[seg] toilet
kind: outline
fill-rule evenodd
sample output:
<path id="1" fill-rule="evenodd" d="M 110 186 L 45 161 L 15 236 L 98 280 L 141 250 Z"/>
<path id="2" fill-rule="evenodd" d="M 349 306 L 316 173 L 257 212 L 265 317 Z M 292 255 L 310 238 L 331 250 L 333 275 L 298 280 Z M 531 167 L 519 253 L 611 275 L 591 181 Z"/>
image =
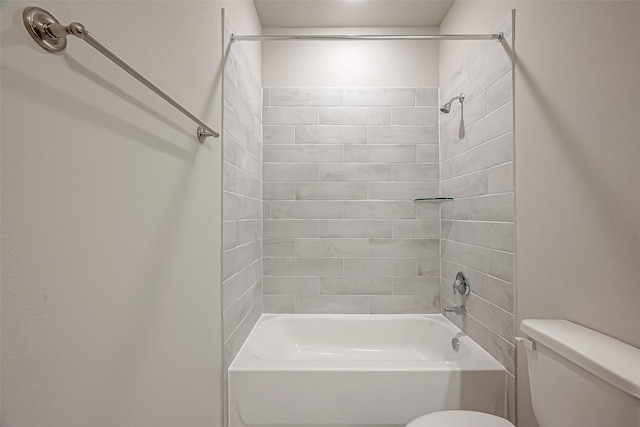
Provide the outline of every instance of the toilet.
<path id="1" fill-rule="evenodd" d="M 565 320 L 539 319 L 522 320 L 521 329 L 526 336 L 523 340 L 526 347 L 532 405 L 539 427 L 640 427 L 640 349 L 629 345 L 608 336 Z M 474 411 L 450 410 L 431 413 L 411 421 L 406 427 L 514 427 L 509 421 L 497 416 Z"/>

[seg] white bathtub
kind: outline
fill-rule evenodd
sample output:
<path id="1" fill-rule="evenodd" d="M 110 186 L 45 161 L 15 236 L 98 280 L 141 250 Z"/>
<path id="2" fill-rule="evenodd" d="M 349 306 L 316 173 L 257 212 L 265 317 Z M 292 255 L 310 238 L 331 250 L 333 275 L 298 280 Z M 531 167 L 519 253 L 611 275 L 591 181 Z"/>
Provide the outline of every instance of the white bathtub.
<path id="1" fill-rule="evenodd" d="M 272 427 L 291 426 L 403 426 L 414 418 L 432 411 L 448 409 L 470 409 L 504 416 L 506 371 L 500 364 L 441 315 L 283 315 L 263 314 L 229 368 L 229 427 L 266 426 Z M 455 352 L 450 343 L 455 336 L 460 340 L 460 350 Z"/>

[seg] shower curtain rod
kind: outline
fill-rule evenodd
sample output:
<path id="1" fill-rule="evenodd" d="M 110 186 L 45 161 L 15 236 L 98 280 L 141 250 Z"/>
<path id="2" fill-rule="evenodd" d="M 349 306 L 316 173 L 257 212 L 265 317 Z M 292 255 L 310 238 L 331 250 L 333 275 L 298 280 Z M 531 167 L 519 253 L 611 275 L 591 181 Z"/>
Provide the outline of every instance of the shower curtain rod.
<path id="1" fill-rule="evenodd" d="M 202 145 L 208 136 L 219 137 L 219 133 L 214 130 L 136 70 L 97 39 L 80 23 L 74 22 L 67 26 L 62 25 L 46 10 L 36 7 L 28 7 L 23 10 L 23 22 L 31 37 L 44 49 L 54 53 L 63 51 L 66 46 L 66 36 L 73 35 L 83 40 L 136 79 L 197 124 L 197 137 Z"/>
<path id="2" fill-rule="evenodd" d="M 382 40 L 490 40 L 494 40 L 500 42 L 504 37 L 503 33 L 496 33 L 494 34 L 460 34 L 438 35 L 240 35 L 232 34 L 230 39 L 231 43 L 238 41 L 293 41 L 316 40 L 322 41 L 357 40 L 384 41 Z"/>

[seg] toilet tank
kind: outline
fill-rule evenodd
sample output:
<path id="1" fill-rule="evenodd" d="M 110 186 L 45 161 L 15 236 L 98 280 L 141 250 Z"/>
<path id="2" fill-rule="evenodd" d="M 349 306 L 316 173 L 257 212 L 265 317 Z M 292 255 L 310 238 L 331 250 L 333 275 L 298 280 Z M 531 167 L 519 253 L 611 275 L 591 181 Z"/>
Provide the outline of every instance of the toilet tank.
<path id="1" fill-rule="evenodd" d="M 527 357 L 533 410 L 540 427 L 640 427 L 640 349 L 629 345 L 608 336 L 565 320 L 528 319 L 521 322 L 521 331 L 535 343 L 527 350 Z"/>

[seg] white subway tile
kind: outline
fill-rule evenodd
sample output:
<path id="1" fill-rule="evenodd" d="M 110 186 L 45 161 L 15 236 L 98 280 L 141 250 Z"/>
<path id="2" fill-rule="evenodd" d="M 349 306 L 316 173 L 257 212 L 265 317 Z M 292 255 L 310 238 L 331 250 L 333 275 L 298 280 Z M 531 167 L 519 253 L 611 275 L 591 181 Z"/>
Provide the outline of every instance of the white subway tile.
<path id="1" fill-rule="evenodd" d="M 490 338 L 489 349 L 489 353 L 513 375 L 515 375 L 515 345 L 509 342 L 497 334 L 490 331 L 489 338 Z"/>
<path id="2" fill-rule="evenodd" d="M 435 164 L 393 164 L 393 181 L 434 182 L 439 182 L 439 165 Z"/>
<path id="3" fill-rule="evenodd" d="M 397 126 L 375 125 L 369 125 L 368 132 L 367 144 L 438 144 L 439 137 L 438 126 L 434 125 L 415 125 Z"/>
<path id="4" fill-rule="evenodd" d="M 490 329 L 511 343 L 515 343 L 515 316 L 486 301 L 472 293 L 467 297 L 466 306 L 469 314 L 485 325 Z"/>
<path id="5" fill-rule="evenodd" d="M 224 102 L 235 111 L 241 121 L 247 124 L 252 124 L 254 115 L 256 115 L 257 111 L 252 111 L 252 107 L 250 106 L 248 101 L 244 99 L 239 90 L 232 82 L 227 82 L 225 89 L 225 93 Z M 252 131 L 256 131 L 253 128 Z"/>
<path id="6" fill-rule="evenodd" d="M 296 296 L 296 313 L 311 314 L 365 314 L 369 312 L 368 305 L 368 296 L 352 296 L 348 295 L 340 296 L 331 296 L 324 295 L 320 296 Z"/>
<path id="7" fill-rule="evenodd" d="M 392 279 L 389 277 L 324 277 L 320 279 L 319 291 L 321 295 L 391 295 L 392 291 Z"/>
<path id="8" fill-rule="evenodd" d="M 223 313 L 223 340 L 227 341 L 238 326 L 252 310 L 256 304 L 262 304 L 262 292 L 261 281 L 259 280 L 250 287 L 228 310 Z"/>
<path id="9" fill-rule="evenodd" d="M 263 295 L 263 313 L 272 313 L 291 314 L 295 313 L 295 296 L 289 295 Z"/>
<path id="10" fill-rule="evenodd" d="M 513 103 L 509 102 L 486 116 L 466 129 L 466 136 L 470 147 L 478 145 L 505 134 L 513 131 Z"/>
<path id="11" fill-rule="evenodd" d="M 503 50 L 492 57 L 476 72 L 471 75 L 469 81 L 465 83 L 465 94 L 470 98 L 474 98 L 479 94 L 484 91 L 506 74 L 512 70 L 512 61 L 508 54 Z"/>
<path id="12" fill-rule="evenodd" d="M 319 175 L 318 179 L 321 181 L 356 181 L 360 182 L 381 181 L 391 181 L 392 173 L 391 165 L 379 164 L 323 164 L 319 166 Z"/>
<path id="13" fill-rule="evenodd" d="M 454 221 L 442 219 L 441 222 L 441 238 L 443 239 L 450 240 L 454 240 Z"/>
<path id="14" fill-rule="evenodd" d="M 295 252 L 294 239 L 285 239 L 279 238 L 275 239 L 269 238 L 263 239 L 264 256 L 275 257 L 291 257 L 295 256 Z"/>
<path id="15" fill-rule="evenodd" d="M 222 289 L 223 311 L 227 311 L 252 285 L 262 278 L 263 270 L 263 266 L 262 259 L 258 259 L 241 271 L 224 281 Z"/>
<path id="16" fill-rule="evenodd" d="M 226 191 L 223 191 L 223 220 L 229 220 L 234 219 L 238 220 L 243 219 L 259 219 L 262 215 L 262 203 L 260 200 L 251 198 Z"/>
<path id="17" fill-rule="evenodd" d="M 368 200 L 390 200 L 411 201 L 415 198 L 423 197 L 426 194 L 437 194 L 439 190 L 438 182 L 424 182 L 420 183 L 402 182 L 394 182 L 390 183 L 367 183 L 368 193 Z"/>
<path id="18" fill-rule="evenodd" d="M 416 157 L 415 161 L 418 163 L 439 163 L 439 145 L 433 144 L 421 144 L 416 146 Z"/>
<path id="19" fill-rule="evenodd" d="M 319 290 L 320 278 L 316 277 L 274 276 L 267 276 L 263 278 L 263 287 L 265 295 L 319 295 Z"/>
<path id="20" fill-rule="evenodd" d="M 263 166 L 263 181 L 318 181 L 318 165 L 310 164 L 293 164 L 289 163 L 285 164 L 281 163 L 268 163 Z"/>
<path id="21" fill-rule="evenodd" d="M 415 89 L 405 88 L 364 88 L 360 89 L 344 89 L 342 102 L 344 106 L 411 106 L 415 105 Z"/>
<path id="22" fill-rule="evenodd" d="M 224 160 L 222 171 L 223 185 L 223 189 L 235 193 L 258 199 L 260 199 L 262 194 L 262 188 L 261 181 L 257 178 L 252 176 L 235 166 L 225 161 Z"/>
<path id="23" fill-rule="evenodd" d="M 483 195 L 488 193 L 487 171 L 485 170 L 441 181 L 441 193 L 449 197 L 465 197 Z"/>
<path id="24" fill-rule="evenodd" d="M 510 192 L 514 192 L 514 174 L 513 161 L 505 164 L 488 169 L 488 191 L 490 194 L 495 193 Z"/>
<path id="25" fill-rule="evenodd" d="M 387 277 L 391 276 L 410 277 L 415 277 L 417 273 L 417 262 L 415 258 L 377 258 L 370 257 L 366 258 L 344 258 L 344 276 L 352 276 Z"/>
<path id="26" fill-rule="evenodd" d="M 343 276 L 343 259 L 339 258 L 271 258 L 271 275 L 280 276 Z"/>
<path id="27" fill-rule="evenodd" d="M 464 134 L 466 126 L 470 124 L 465 121 L 462 112 L 462 108 L 458 108 L 452 107 L 452 111 L 447 114 L 441 114 L 440 131 L 440 139 L 445 140 L 451 138 L 461 138 Z"/>
<path id="28" fill-rule="evenodd" d="M 472 99 L 465 100 L 465 102 L 461 110 L 463 117 L 465 126 L 467 127 L 473 124 L 488 114 L 487 105 L 487 96 L 486 92 L 481 92 L 478 96 Z"/>
<path id="29" fill-rule="evenodd" d="M 271 202 L 270 219 L 339 219 L 343 218 L 343 201 L 331 201 L 299 200 L 294 201 L 275 201 Z"/>
<path id="30" fill-rule="evenodd" d="M 369 309 L 371 314 L 403 314 L 426 313 L 439 313 L 440 305 L 439 300 L 439 296 L 435 295 L 394 295 L 390 296 L 369 296 Z"/>
<path id="31" fill-rule="evenodd" d="M 455 135 L 447 139 L 442 140 L 440 144 L 440 159 L 443 161 L 464 152 L 468 149 L 468 142 L 466 137 L 460 138 L 456 135 Z"/>
<path id="32" fill-rule="evenodd" d="M 363 144 L 367 143 L 367 127 L 356 125 L 322 125 L 320 126 L 296 126 L 295 135 L 295 140 L 296 144 Z"/>
<path id="33" fill-rule="evenodd" d="M 438 125 L 438 114 L 439 112 L 438 107 L 432 106 L 426 107 L 396 107 L 392 108 L 392 125 Z"/>
<path id="34" fill-rule="evenodd" d="M 249 313 L 241 322 L 223 346 L 223 362 L 222 371 L 227 373 L 229 366 L 235 357 L 255 324 L 262 313 L 262 298 L 253 306 L 253 308 Z"/>
<path id="35" fill-rule="evenodd" d="M 320 237 L 350 237 L 355 238 L 360 237 L 364 238 L 377 237 L 392 237 L 392 222 L 389 220 L 360 220 L 327 220 L 319 221 L 319 233 Z"/>
<path id="36" fill-rule="evenodd" d="M 262 238 L 262 219 L 252 219 L 254 220 L 230 221 L 223 221 L 223 248 L 224 250 L 250 242 Z"/>
<path id="37" fill-rule="evenodd" d="M 491 275 L 506 281 L 513 283 L 515 279 L 514 274 L 514 255 L 513 253 L 498 251 L 489 251 L 489 261 L 488 270 L 482 270 L 486 271 Z"/>
<path id="38" fill-rule="evenodd" d="M 513 161 L 514 157 L 513 136 L 513 132 L 509 133 L 472 148 L 465 152 L 442 162 L 441 174 L 443 180 L 481 170 L 498 165 Z"/>
<path id="39" fill-rule="evenodd" d="M 375 163 L 412 163 L 416 161 L 416 145 L 410 145 L 346 145 L 344 148 L 344 162 Z"/>
<path id="40" fill-rule="evenodd" d="M 415 219 L 416 215 L 415 210 L 415 206 L 413 202 L 394 201 L 345 201 L 344 214 L 346 219 Z"/>
<path id="41" fill-rule="evenodd" d="M 227 104 L 225 104 L 224 111 L 224 127 L 226 132 L 237 140 L 242 146 L 248 147 L 249 141 L 253 133 L 253 123 L 249 124 L 243 122 L 236 112 Z"/>
<path id="42" fill-rule="evenodd" d="M 457 221 L 454 226 L 454 239 L 459 242 L 471 244 L 488 248 L 512 252 L 514 251 L 514 234 L 515 232 L 513 223 L 492 222 L 478 221 Z"/>
<path id="43" fill-rule="evenodd" d="M 464 269 L 469 282 L 473 284 L 473 292 L 480 297 L 510 313 L 514 313 L 515 305 L 515 288 L 513 284 L 483 273 L 468 269 Z"/>
<path id="44" fill-rule="evenodd" d="M 340 105 L 342 98 L 342 89 L 314 88 L 271 88 L 271 105 L 292 106 L 315 106 Z"/>
<path id="45" fill-rule="evenodd" d="M 369 250 L 370 256 L 375 257 L 439 257 L 439 239 L 398 238 L 387 238 L 383 239 L 369 239 Z"/>
<path id="46" fill-rule="evenodd" d="M 367 198 L 367 185 L 362 183 L 341 183 L 327 182 L 311 183 L 299 182 L 295 184 L 295 194 L 297 200 L 362 200 Z"/>
<path id="47" fill-rule="evenodd" d="M 318 108 L 314 107 L 276 107 L 272 106 L 263 108 L 263 124 L 268 125 L 318 125 Z"/>
<path id="48" fill-rule="evenodd" d="M 510 71 L 487 89 L 487 106 L 488 112 L 491 112 L 502 106 L 508 102 L 513 100 L 512 87 L 512 81 L 513 75 L 511 71 Z"/>
<path id="49" fill-rule="evenodd" d="M 295 196 L 294 191 L 294 183 L 282 182 L 263 182 L 263 198 L 266 200 L 293 200 Z"/>
<path id="50" fill-rule="evenodd" d="M 453 201 L 449 201 L 441 203 L 442 209 L 441 213 L 443 219 L 450 219 L 465 220 L 469 218 L 469 199 L 457 199 Z"/>
<path id="51" fill-rule="evenodd" d="M 223 220 L 222 225 L 222 242 L 223 242 L 222 246 L 223 250 L 229 249 L 239 245 L 236 241 L 236 237 L 237 221 L 233 220 L 226 220 L 228 221 Z"/>
<path id="52" fill-rule="evenodd" d="M 369 255 L 369 239 L 363 239 L 339 238 L 337 239 L 323 238 L 315 239 L 295 239 L 295 256 L 300 257 L 361 257 Z"/>
<path id="53" fill-rule="evenodd" d="M 425 276 L 429 277 L 436 276 L 440 274 L 440 257 L 436 256 L 431 256 L 427 257 L 422 257 L 417 259 L 418 276 Z"/>
<path id="54" fill-rule="evenodd" d="M 316 163 L 334 163 L 343 161 L 343 147 L 340 145 L 315 145 L 311 144 L 307 145 L 296 144 L 294 145 L 271 145 L 271 158 L 272 162 Z"/>
<path id="55" fill-rule="evenodd" d="M 432 277 L 393 277 L 393 295 L 437 295 L 439 298 L 440 292 L 440 276 L 434 276 Z"/>
<path id="56" fill-rule="evenodd" d="M 443 259 L 449 260 L 474 269 L 480 271 L 485 272 L 488 270 L 490 250 L 482 247 L 446 240 L 441 240 L 441 255 Z"/>
<path id="57" fill-rule="evenodd" d="M 440 204 L 443 202 L 415 202 L 416 214 L 416 219 L 440 219 Z M 430 197 L 434 195 L 428 194 L 424 196 Z"/>
<path id="58" fill-rule="evenodd" d="M 273 144 L 293 144 L 295 141 L 295 126 L 263 126 L 263 143 L 268 145 Z"/>
<path id="59" fill-rule="evenodd" d="M 505 194 L 493 195 L 469 198 L 469 220 L 494 221 L 499 221 L 512 222 L 515 220 L 514 209 L 514 198 L 513 193 L 509 193 Z"/>
<path id="60" fill-rule="evenodd" d="M 319 111 L 319 124 L 324 125 L 355 125 L 384 124 L 391 124 L 391 109 L 387 107 L 322 107 Z"/>
<path id="61" fill-rule="evenodd" d="M 222 273 L 223 281 L 234 275 L 253 263 L 262 256 L 262 240 L 250 242 L 223 252 L 222 257 Z"/>
<path id="62" fill-rule="evenodd" d="M 418 88 L 416 91 L 416 106 L 438 106 L 438 92 L 439 92 L 438 88 Z"/>
<path id="63" fill-rule="evenodd" d="M 438 239 L 440 236 L 440 223 L 437 219 L 427 220 L 419 219 L 414 220 L 393 220 L 393 238 L 431 238 Z"/>
<path id="64" fill-rule="evenodd" d="M 299 237 L 318 237 L 318 221 L 314 220 L 263 220 L 263 228 L 264 238 L 276 238 Z"/>

